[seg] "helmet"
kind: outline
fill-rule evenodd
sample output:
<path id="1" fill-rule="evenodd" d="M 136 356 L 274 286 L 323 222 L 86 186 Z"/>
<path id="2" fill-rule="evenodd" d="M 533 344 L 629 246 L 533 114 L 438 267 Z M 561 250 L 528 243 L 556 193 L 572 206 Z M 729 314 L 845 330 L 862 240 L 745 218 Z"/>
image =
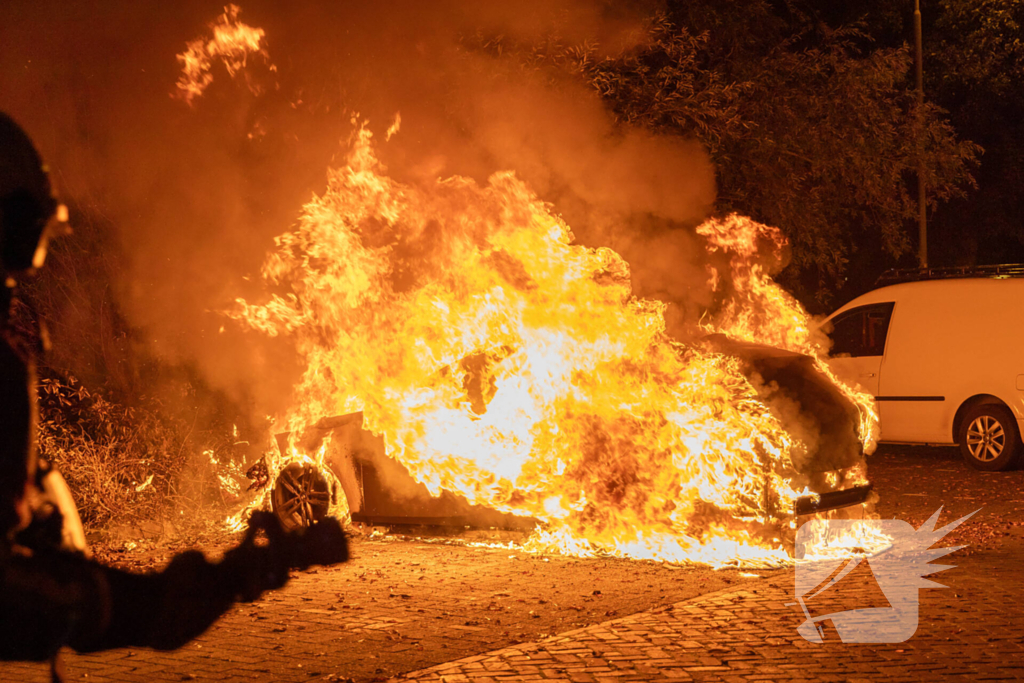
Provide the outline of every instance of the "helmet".
<path id="1" fill-rule="evenodd" d="M 50 223 L 56 218 L 58 222 L 66 222 L 67 210 L 54 198 L 45 166 L 27 134 L 8 116 L 0 111 L 0 263 L 5 279 L 10 279 L 11 274 L 41 267 L 45 258 Z"/>

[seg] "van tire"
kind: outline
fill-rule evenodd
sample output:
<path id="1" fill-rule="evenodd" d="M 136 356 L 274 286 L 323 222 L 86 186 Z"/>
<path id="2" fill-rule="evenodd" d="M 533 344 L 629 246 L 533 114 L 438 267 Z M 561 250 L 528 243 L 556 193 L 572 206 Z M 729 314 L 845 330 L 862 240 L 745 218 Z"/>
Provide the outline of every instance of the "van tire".
<path id="1" fill-rule="evenodd" d="M 983 471 L 1002 471 L 1008 469 L 1014 465 L 1020 454 L 1022 445 L 1016 420 L 1010 410 L 1001 404 L 993 403 L 975 405 L 967 411 L 960 424 L 958 439 L 961 453 L 966 461 L 972 468 Z"/>

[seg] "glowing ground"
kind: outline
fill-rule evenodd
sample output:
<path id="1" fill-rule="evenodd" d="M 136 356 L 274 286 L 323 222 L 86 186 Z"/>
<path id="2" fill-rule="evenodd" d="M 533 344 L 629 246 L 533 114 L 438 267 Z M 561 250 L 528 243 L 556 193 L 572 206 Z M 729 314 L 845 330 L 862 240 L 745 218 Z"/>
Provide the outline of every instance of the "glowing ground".
<path id="1" fill-rule="evenodd" d="M 400 542 L 363 541 L 356 545 L 357 557 L 349 566 L 299 575 L 286 590 L 251 605 L 241 605 L 199 641 L 175 653 L 128 650 L 88 656 L 66 655 L 69 681 L 217 681 L 385 680 L 399 675 L 422 681 L 631 680 L 751 681 L 756 680 L 933 680 L 951 678 L 1017 679 L 1021 676 L 1024 586 L 1018 579 L 1024 548 L 1022 471 L 989 475 L 968 470 L 953 450 L 891 449 L 872 457 L 872 475 L 882 497 L 880 512 L 918 524 L 944 503 L 943 522 L 982 506 L 983 510 L 949 541 L 971 545 L 948 558 L 957 567 L 935 577 L 951 588 L 922 591 L 919 633 L 908 642 L 894 645 L 811 645 L 795 632 L 802 615 L 783 604 L 792 601 L 792 571 L 760 572 L 762 578 L 742 577 L 737 573 L 604 560 L 541 559 L 504 551 Z M 2 681 L 46 681 L 45 666 L 16 664 L 0 669 Z"/>

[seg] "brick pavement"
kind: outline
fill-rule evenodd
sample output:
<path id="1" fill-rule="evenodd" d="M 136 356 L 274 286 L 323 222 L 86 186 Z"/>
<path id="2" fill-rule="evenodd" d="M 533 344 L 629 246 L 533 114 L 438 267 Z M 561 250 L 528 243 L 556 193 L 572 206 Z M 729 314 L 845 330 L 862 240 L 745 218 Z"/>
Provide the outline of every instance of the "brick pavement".
<path id="1" fill-rule="evenodd" d="M 370 681 L 558 632 L 749 581 L 735 571 L 716 572 L 703 568 L 680 568 L 621 560 L 583 560 L 560 557 L 543 558 L 507 550 L 410 542 L 355 541 L 353 562 L 338 567 L 317 569 L 297 575 L 286 588 L 251 604 L 238 605 L 196 642 L 170 654 L 138 649 L 84 655 L 65 654 L 69 681 L 144 681 L 217 680 L 306 681 L 331 676 Z M 48 681 L 47 668 L 40 664 L 0 663 L 0 681 Z"/>
<path id="2" fill-rule="evenodd" d="M 258 602 L 237 607 L 197 642 L 171 654 L 135 649 L 67 657 L 68 681 L 234 681 L 385 680 L 408 671 L 403 679 L 429 681 L 537 680 L 547 678 L 578 681 L 623 680 L 785 681 L 1024 679 L 1024 583 L 1019 580 L 1024 548 L 1022 519 L 1024 472 L 988 474 L 966 470 L 954 454 L 929 452 L 877 456 L 873 478 L 882 497 L 881 513 L 919 523 L 941 503 L 951 506 L 944 520 L 987 506 L 958 536 L 973 546 L 949 557 L 957 567 L 935 577 L 952 588 L 922 590 L 920 631 L 905 644 L 878 646 L 807 643 L 795 633 L 802 616 L 784 603 L 792 601 L 792 572 L 777 572 L 759 580 L 743 579 L 740 574 L 621 561 L 531 557 L 508 551 L 408 543 L 360 543 L 352 564 L 301 575 L 285 589 Z M 10 663 L 0 665 L 0 681 L 48 681 L 45 665 Z"/>
<path id="3" fill-rule="evenodd" d="M 729 589 L 589 627 L 570 631 L 533 643 L 506 648 L 410 673 L 393 680 L 435 683 L 566 680 L 578 683 L 633 681 L 695 681 L 741 683 L 756 681 L 855 681 L 1024 680 L 1024 587 L 1020 580 L 1020 567 L 1024 558 L 1024 539 L 1014 538 L 974 554 L 954 553 L 946 563 L 959 565 L 934 577 L 949 588 L 921 590 L 919 629 L 906 643 L 877 645 L 843 644 L 833 629 L 821 645 L 807 642 L 796 633 L 804 615 L 793 605 L 793 572 L 738 589 Z M 861 585 L 848 592 L 845 609 L 855 608 L 868 587 Z"/>

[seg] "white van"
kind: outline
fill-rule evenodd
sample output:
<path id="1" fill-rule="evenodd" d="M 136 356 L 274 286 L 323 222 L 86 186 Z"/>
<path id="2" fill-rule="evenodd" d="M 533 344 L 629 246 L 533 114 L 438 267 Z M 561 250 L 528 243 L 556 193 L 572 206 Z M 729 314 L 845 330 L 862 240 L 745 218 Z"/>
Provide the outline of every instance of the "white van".
<path id="1" fill-rule="evenodd" d="M 936 271 L 926 271 L 915 280 L 883 287 L 856 298 L 832 314 L 824 326 L 833 341 L 831 366 L 842 377 L 856 381 L 877 399 L 882 442 L 940 445 L 958 444 L 967 463 L 980 470 L 1002 470 L 1011 467 L 1023 449 L 1020 436 L 1024 428 L 1024 276 L 1021 268 L 993 267 L 939 274 L 943 279 L 925 279 Z"/>

